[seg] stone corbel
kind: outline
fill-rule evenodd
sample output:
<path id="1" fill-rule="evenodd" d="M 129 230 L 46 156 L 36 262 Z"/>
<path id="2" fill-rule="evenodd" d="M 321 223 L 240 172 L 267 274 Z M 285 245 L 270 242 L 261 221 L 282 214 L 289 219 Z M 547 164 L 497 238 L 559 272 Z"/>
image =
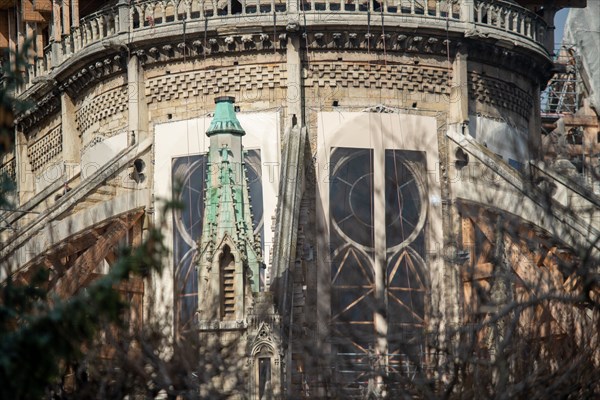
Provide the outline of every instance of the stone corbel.
<path id="1" fill-rule="evenodd" d="M 379 42 L 381 45 L 381 47 L 387 49 L 391 47 L 391 35 L 389 34 L 381 34 L 379 38 Z"/>
<path id="2" fill-rule="evenodd" d="M 358 34 L 353 32 L 348 34 L 349 42 L 350 47 L 354 47 L 355 48 L 359 47 L 358 38 Z"/>
<path id="3" fill-rule="evenodd" d="M 425 52 L 430 53 L 434 53 L 436 48 L 439 41 L 437 38 L 431 37 L 425 41 L 424 50 Z"/>
<path id="4" fill-rule="evenodd" d="M 179 42 L 181 43 L 177 44 L 177 50 L 180 56 L 182 56 L 182 57 L 186 55 L 187 45 L 185 42 Z"/>
<path id="5" fill-rule="evenodd" d="M 244 49 L 248 50 L 252 49 L 256 47 L 255 44 L 253 37 L 254 36 L 250 34 L 246 34 L 241 36 L 240 39 L 244 47 Z"/>
<path id="6" fill-rule="evenodd" d="M 271 40 L 269 35 L 265 33 L 261 33 L 259 39 L 262 44 L 262 49 L 271 48 L 272 44 Z"/>
<path id="7" fill-rule="evenodd" d="M 325 45 L 325 39 L 324 41 L 325 35 L 326 34 L 318 32 L 320 33 L 314 33 L 314 40 L 317 45 L 317 46 L 322 47 Z"/>
<path id="8" fill-rule="evenodd" d="M 300 29 L 300 25 L 298 21 L 294 20 L 289 20 L 286 26 L 286 31 L 291 33 L 294 32 L 294 33 L 299 31 Z"/>
<path id="9" fill-rule="evenodd" d="M 342 47 L 343 43 L 342 41 L 343 39 L 343 34 L 338 32 L 332 34 L 333 42 L 336 48 L 337 47 Z"/>
<path id="10" fill-rule="evenodd" d="M 287 33 L 280 33 L 278 39 L 279 37 L 279 40 L 280 48 L 283 49 L 287 48 Z"/>
<path id="11" fill-rule="evenodd" d="M 155 61 L 158 61 L 160 57 L 160 54 L 158 48 L 154 47 L 151 47 L 148 51 L 148 52 L 152 58 L 154 58 Z"/>
<path id="12" fill-rule="evenodd" d="M 406 35 L 398 35 L 395 46 L 396 49 L 402 51 L 402 50 L 406 50 L 407 46 L 407 42 L 408 36 Z"/>
<path id="13" fill-rule="evenodd" d="M 195 50 L 197 54 L 203 54 L 204 52 L 204 47 L 201 40 L 194 40 L 192 43 L 192 45 Z"/>
<path id="14" fill-rule="evenodd" d="M 103 75 L 103 69 L 104 65 L 103 63 L 98 61 L 94 64 L 90 65 L 88 68 L 94 78 L 98 79 L 99 78 Z"/>
<path id="15" fill-rule="evenodd" d="M 418 52 L 423 42 L 423 37 L 419 36 L 415 36 L 408 40 L 408 44 L 407 49 L 409 51 L 413 51 Z"/>
<path id="16" fill-rule="evenodd" d="M 236 46 L 235 40 L 234 36 L 227 36 L 224 38 L 224 42 L 227 47 L 227 49 L 231 51 L 235 50 Z"/>
<path id="17" fill-rule="evenodd" d="M 216 38 L 212 38 L 208 40 L 209 50 L 210 48 L 211 53 L 215 53 L 219 51 L 219 46 L 218 41 Z"/>
<path id="18" fill-rule="evenodd" d="M 444 55 L 448 54 L 448 50 L 452 45 L 452 41 L 449 39 L 445 39 L 444 41 L 443 39 L 442 45 L 440 49 L 441 54 L 445 54 Z"/>
<path id="19" fill-rule="evenodd" d="M 147 55 L 145 50 L 140 50 L 137 50 L 132 53 L 133 55 L 137 56 L 138 60 L 142 63 L 145 63 L 147 59 Z"/>
<path id="20" fill-rule="evenodd" d="M 172 57 L 174 52 L 173 50 L 173 46 L 169 44 L 165 44 L 167 45 L 163 45 L 161 49 L 162 49 L 162 53 L 167 57 Z"/>

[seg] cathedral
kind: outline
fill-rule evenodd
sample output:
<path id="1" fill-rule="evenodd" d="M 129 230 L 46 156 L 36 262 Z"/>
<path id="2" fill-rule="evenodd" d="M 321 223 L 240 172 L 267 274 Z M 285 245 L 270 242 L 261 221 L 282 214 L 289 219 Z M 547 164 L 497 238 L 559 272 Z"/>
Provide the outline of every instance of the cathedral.
<path id="1" fill-rule="evenodd" d="M 562 7 L 586 7 L 586 0 L 111 0 L 0 0 L 0 48 L 9 50 L 6 61 L 25 51 L 24 81 L 14 95 L 31 106 L 15 113 L 15 147 L 0 158 L 0 171 L 14 181 L 17 189 L 8 195 L 15 208 L 0 211 L 0 282 L 11 276 L 24 281 L 42 267 L 51 271 L 53 292 L 66 299 L 111 269 L 121 245 L 138 246 L 160 220 L 170 253 L 163 272 L 123 287 L 136 324 L 157 318 L 168 322 L 172 338 L 192 335 L 227 352 L 226 369 L 197 388 L 202 398 L 216 387 L 231 398 L 266 399 L 301 398 L 397 398 L 421 376 L 444 382 L 447 372 L 439 372 L 467 327 L 482 326 L 472 337 L 482 361 L 495 359 L 509 313 L 519 334 L 529 340 L 571 337 L 578 352 L 595 343 L 589 357 L 599 364 L 598 311 L 583 301 L 573 304 L 541 302 L 530 312 L 522 308 L 544 295 L 600 298 L 600 284 L 586 281 L 581 274 L 600 254 L 600 197 L 542 163 L 541 93 L 554 71 L 554 16 Z M 164 212 L 164 199 L 174 199 L 183 207 Z M 525 367 L 515 360 L 513 374 Z"/>

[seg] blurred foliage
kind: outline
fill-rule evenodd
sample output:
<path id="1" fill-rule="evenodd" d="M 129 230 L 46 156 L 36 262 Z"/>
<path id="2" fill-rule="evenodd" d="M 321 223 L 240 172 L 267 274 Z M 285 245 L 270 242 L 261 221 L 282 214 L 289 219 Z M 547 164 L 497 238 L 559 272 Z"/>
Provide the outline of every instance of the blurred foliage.
<path id="1" fill-rule="evenodd" d="M 47 396 L 49 388 L 58 382 L 68 366 L 75 364 L 85 356 L 85 346 L 91 344 L 100 330 L 109 325 L 123 327 L 122 318 L 123 312 L 128 306 L 115 288 L 118 283 L 134 275 L 146 277 L 151 273 L 161 271 L 161 261 L 166 253 L 160 228 L 150 228 L 141 246 L 135 249 L 123 249 L 119 258 L 108 274 L 97 280 L 74 296 L 64 301 L 48 292 L 49 270 L 39 269 L 26 282 L 14 280 L 14 275 L 0 283 L 0 399 L 39 399 Z M 30 43 L 25 43 L 23 53 L 5 54 L 3 67 L 0 73 L 0 157 L 11 151 L 14 145 L 14 115 L 26 109 L 27 105 L 15 98 L 15 89 L 23 83 L 21 71 L 27 67 L 25 56 Z M 3 176 L 0 180 L 0 207 L 8 209 L 7 193 L 15 187 L 10 178 Z M 19 265 L 2 265 L 9 271 L 15 271 Z M 167 209 L 174 205 L 166 204 Z"/>

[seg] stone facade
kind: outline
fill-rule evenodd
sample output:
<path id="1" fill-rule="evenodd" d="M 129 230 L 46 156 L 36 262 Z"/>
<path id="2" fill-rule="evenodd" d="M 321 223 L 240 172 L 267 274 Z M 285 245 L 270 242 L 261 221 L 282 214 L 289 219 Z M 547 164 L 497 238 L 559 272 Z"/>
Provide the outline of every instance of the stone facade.
<path id="1" fill-rule="evenodd" d="M 207 129 L 194 119 L 213 117 L 215 97 L 231 95 L 249 124 L 262 124 L 259 113 L 272 112 L 277 115 L 276 138 L 269 150 L 275 152 L 280 165 L 261 164 L 263 178 L 274 169 L 279 178 L 279 191 L 269 199 L 277 204 L 277 211 L 263 216 L 274 220 L 273 243 L 263 243 L 251 234 L 252 220 L 232 218 L 239 209 L 209 211 L 207 196 L 202 208 L 203 231 L 190 236 L 190 247 L 199 251 L 197 300 L 202 304 L 194 313 L 192 330 L 238 355 L 239 373 L 209 382 L 203 390 L 234 390 L 241 376 L 249 398 L 286 398 L 297 394 L 319 398 L 370 395 L 383 396 L 382 372 L 410 366 L 396 346 L 391 319 L 399 313 L 386 300 L 415 288 L 403 286 L 387 268 L 388 263 L 400 270 L 408 258 L 421 266 L 422 305 L 409 334 L 469 323 L 472 274 L 464 282 L 466 260 L 475 267 L 478 254 L 470 253 L 469 224 L 491 207 L 496 215 L 510 215 L 520 225 L 555 234 L 572 252 L 588 247 L 598 251 L 589 233 L 599 233 L 597 198 L 588 198 L 562 182 L 548 200 L 557 205 L 550 214 L 537 199 L 547 195 L 512 167 L 518 165 L 532 167 L 539 144 L 539 90 L 551 72 L 548 23 L 531 11 L 511 2 L 497 4 L 489 0 L 433 1 L 398 1 L 382 10 L 376 1 L 352 4 L 344 1 L 271 3 L 243 1 L 239 5 L 191 1 L 119 2 L 77 23 L 72 31 L 56 38 L 32 66 L 18 96 L 35 102 L 35 106 L 17 117 L 15 157 L 4 160 L 1 168 L 17 181 L 19 209 L 42 214 L 7 213 L 2 216 L 19 234 L 3 231 L 0 258 L 11 267 L 1 270 L 0 279 L 44 265 L 43 259 L 71 246 L 73 237 L 88 239 L 100 222 L 111 225 L 116 218 L 141 240 L 145 227 L 161 219 L 156 192 L 175 185 L 170 167 L 177 157 L 204 156 L 201 144 Z M 333 321 L 347 310 L 336 303 L 336 270 L 340 252 L 355 245 L 357 263 L 369 264 L 366 280 L 374 301 L 368 320 L 359 320 L 379 335 L 356 346 L 348 364 Z M 358 218 L 376 239 L 368 245 L 356 246 L 336 221 L 330 178 L 361 155 L 352 151 L 365 151 L 362 166 L 369 165 L 352 188 L 373 180 L 365 194 L 376 204 Z M 390 179 L 390 169 L 413 174 L 425 184 L 406 195 L 423 214 L 419 230 L 403 245 L 388 245 L 386 239 L 407 233 L 386 220 L 386 189 L 411 183 Z M 164 260 L 170 274 L 154 277 L 144 293 L 164 291 L 164 302 L 148 312 L 173 320 L 176 335 L 185 328 L 177 326 L 178 296 L 173 290 L 174 260 Z M 158 129 L 167 130 L 176 123 L 187 123 L 186 144 L 164 159 L 156 147 Z M 235 318 L 225 318 L 224 280 L 226 273 L 239 278 L 233 291 Z M 35 174 L 50 162 L 63 162 L 62 173 L 37 186 Z M 360 358 L 370 360 L 378 372 L 367 379 L 353 379 Z M 264 286 L 258 288 L 248 275 L 258 278 L 261 251 L 269 266 Z M 226 156 L 211 146 L 207 163 L 221 166 Z M 537 165 L 536 177 L 555 182 L 554 174 Z M 230 233 L 208 238 L 210 231 L 231 223 Z M 569 201 L 576 203 L 587 213 L 568 215 Z M 267 386 L 260 368 L 265 368 L 268 359 L 271 377 Z M 242 166 L 241 142 L 231 156 Z M 227 248 L 234 264 L 220 265 Z M 488 246 L 504 243 L 486 236 Z M 360 201 L 348 194 L 351 209 Z M 43 228 L 52 223 L 58 234 Z M 337 254 L 331 242 L 339 241 Z"/>

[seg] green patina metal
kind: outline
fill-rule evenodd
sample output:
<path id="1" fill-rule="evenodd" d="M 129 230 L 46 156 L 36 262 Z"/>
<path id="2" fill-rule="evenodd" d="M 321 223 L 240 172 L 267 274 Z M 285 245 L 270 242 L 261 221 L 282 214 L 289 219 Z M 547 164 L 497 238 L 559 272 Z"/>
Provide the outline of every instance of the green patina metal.
<path id="1" fill-rule="evenodd" d="M 244 136 L 245 132 L 241 126 L 236 116 L 234 107 L 233 106 L 234 99 L 231 97 L 219 97 L 215 99 L 216 106 L 213 119 L 206 133 L 210 137 L 217 134 L 230 134 L 240 136 Z"/>
<path id="2" fill-rule="evenodd" d="M 253 292 L 259 292 L 259 272 L 262 262 L 260 247 L 253 233 L 253 226 L 250 209 L 250 198 L 247 183 L 245 165 L 241 164 L 241 174 L 234 171 L 235 165 L 231 164 L 232 149 L 225 145 L 219 148 L 217 139 L 212 137 L 208 157 L 203 231 L 200 241 L 201 260 L 205 258 L 210 262 L 210 258 L 218 251 L 217 247 L 226 236 L 232 240 L 243 260 L 235 260 L 245 264 L 251 272 L 251 286 Z M 226 135 L 243 136 L 245 133 L 236 117 L 232 98 L 218 98 L 215 116 L 207 133 L 209 137 L 217 134 Z M 240 154 L 244 154 L 240 149 Z"/>

